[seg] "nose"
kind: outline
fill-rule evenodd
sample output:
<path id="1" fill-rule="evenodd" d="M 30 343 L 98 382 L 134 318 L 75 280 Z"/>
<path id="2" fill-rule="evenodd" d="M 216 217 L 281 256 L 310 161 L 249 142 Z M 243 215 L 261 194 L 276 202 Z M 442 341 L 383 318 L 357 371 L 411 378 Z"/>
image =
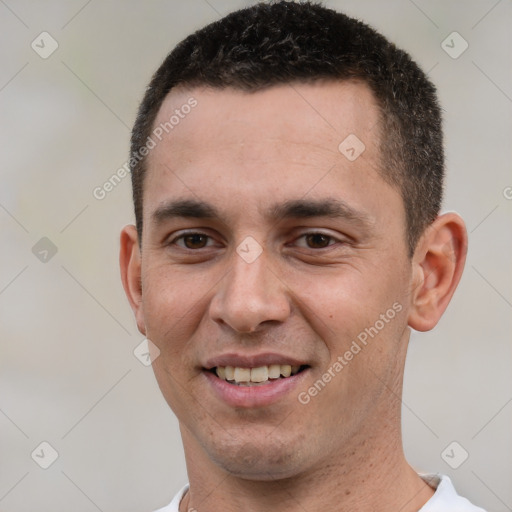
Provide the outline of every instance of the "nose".
<path id="1" fill-rule="evenodd" d="M 264 251 L 256 260 L 249 263 L 242 258 L 238 253 L 234 252 L 230 270 L 222 279 L 210 304 L 210 318 L 219 324 L 228 326 L 238 333 L 248 333 L 258 331 L 263 324 L 267 325 L 278 322 L 282 323 L 289 317 L 291 309 L 286 292 L 286 286 L 278 276 L 276 271 L 271 268 L 269 260 Z"/>

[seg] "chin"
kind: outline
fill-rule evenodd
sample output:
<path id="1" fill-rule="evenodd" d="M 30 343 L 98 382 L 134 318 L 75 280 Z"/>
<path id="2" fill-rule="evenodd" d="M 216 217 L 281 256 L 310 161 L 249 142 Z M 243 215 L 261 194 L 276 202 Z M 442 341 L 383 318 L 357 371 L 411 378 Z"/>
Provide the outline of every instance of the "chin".
<path id="1" fill-rule="evenodd" d="M 295 440 L 287 443 L 283 440 L 274 438 L 269 441 L 270 436 L 260 440 L 256 439 L 247 440 L 241 439 L 236 440 L 232 438 L 226 444 L 225 440 L 221 445 L 208 449 L 210 458 L 222 469 L 232 475 L 243 479 L 261 481 L 270 481 L 290 478 L 306 470 L 305 460 L 310 466 L 312 462 L 312 454 L 306 454 L 300 444 Z"/>

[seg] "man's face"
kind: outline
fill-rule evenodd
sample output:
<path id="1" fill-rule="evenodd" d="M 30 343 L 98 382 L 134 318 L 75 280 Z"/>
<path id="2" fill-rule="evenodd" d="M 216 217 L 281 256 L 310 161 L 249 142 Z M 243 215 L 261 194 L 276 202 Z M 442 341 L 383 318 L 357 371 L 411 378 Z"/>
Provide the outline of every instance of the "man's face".
<path id="1" fill-rule="evenodd" d="M 239 476 L 263 479 L 296 475 L 335 455 L 343 456 L 386 430 L 387 420 L 398 413 L 401 376 L 408 336 L 407 311 L 412 278 L 405 239 L 405 213 L 399 191 L 386 183 L 377 171 L 380 164 L 378 110 L 371 91 L 360 83 L 289 84 L 250 94 L 230 89 L 173 91 L 161 107 L 155 126 L 166 122 L 192 95 L 198 103 L 150 153 L 145 181 L 142 253 L 142 305 L 138 324 L 144 324 L 147 337 L 162 351 L 153 364 L 159 387 L 180 421 L 186 450 Z M 297 373 L 289 377 L 268 378 L 290 370 Z M 253 379 L 264 382 L 247 384 L 251 367 Z"/>

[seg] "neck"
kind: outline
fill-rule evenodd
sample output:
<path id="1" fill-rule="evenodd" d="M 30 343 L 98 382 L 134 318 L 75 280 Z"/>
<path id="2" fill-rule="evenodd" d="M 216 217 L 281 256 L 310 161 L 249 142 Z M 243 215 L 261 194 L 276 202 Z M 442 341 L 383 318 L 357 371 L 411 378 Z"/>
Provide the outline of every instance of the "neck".
<path id="1" fill-rule="evenodd" d="M 376 510 L 380 512 L 417 512 L 434 495 L 434 490 L 420 478 L 407 462 L 403 453 L 401 430 L 401 399 L 403 368 L 398 365 L 384 387 L 380 402 L 350 438 L 334 446 L 327 455 L 308 467 L 296 470 L 293 475 L 283 478 L 252 479 L 230 473 L 211 459 L 192 433 L 181 423 L 181 429 L 190 484 L 190 489 L 180 504 L 180 512 L 237 512 L 244 509 L 253 512 L 265 512 L 277 506 L 291 512 L 303 512 L 307 510 L 335 510 L 339 512 L 364 512 Z M 335 428 L 332 441 L 336 441 Z M 406 346 L 405 342 L 402 350 L 405 354 Z M 314 439 L 305 442 L 315 443 Z M 402 361 L 406 358 L 401 354 Z"/>
<path id="2" fill-rule="evenodd" d="M 403 453 L 400 434 L 391 441 L 389 435 L 379 439 L 363 435 L 352 445 L 350 450 L 340 450 L 315 467 L 293 477 L 267 481 L 249 480 L 227 473 L 202 453 L 185 451 L 190 482 L 190 490 L 181 503 L 180 512 L 197 510 L 203 512 L 237 512 L 241 510 L 249 510 L 255 512 L 265 512 L 277 506 L 292 512 L 302 512 L 306 510 L 335 510 L 339 512 L 362 512 L 376 510 L 383 512 L 416 512 L 430 499 L 434 492 L 416 473 L 408 464 Z M 185 446 L 189 433 L 182 428 Z M 381 431 L 387 431 L 391 426 L 381 425 Z"/>

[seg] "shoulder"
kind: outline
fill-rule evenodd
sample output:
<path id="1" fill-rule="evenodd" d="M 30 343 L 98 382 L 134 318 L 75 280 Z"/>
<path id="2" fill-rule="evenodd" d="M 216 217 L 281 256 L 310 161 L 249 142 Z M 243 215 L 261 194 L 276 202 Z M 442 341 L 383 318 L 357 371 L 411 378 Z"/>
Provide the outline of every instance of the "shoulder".
<path id="1" fill-rule="evenodd" d="M 445 475 L 435 474 L 421 474 L 420 476 L 423 480 L 436 489 L 435 493 L 429 501 L 421 508 L 419 512 L 486 512 L 485 510 L 472 504 L 469 500 L 457 494 L 457 493 L 449 477 Z"/>
<path id="2" fill-rule="evenodd" d="M 166 506 L 155 511 L 153 512 L 179 512 L 179 505 L 181 501 L 181 500 L 188 489 L 189 485 L 187 484 L 176 494 L 170 504 Z"/>
<path id="3" fill-rule="evenodd" d="M 433 474 L 420 474 L 421 478 L 430 485 L 436 489 L 435 493 L 429 501 L 421 508 L 419 512 L 486 512 L 485 510 L 472 504 L 468 499 L 458 495 L 449 477 L 445 475 Z M 154 511 L 157 512 L 179 512 L 179 505 L 184 495 L 190 486 L 187 483 L 175 496 L 169 505 Z"/>

